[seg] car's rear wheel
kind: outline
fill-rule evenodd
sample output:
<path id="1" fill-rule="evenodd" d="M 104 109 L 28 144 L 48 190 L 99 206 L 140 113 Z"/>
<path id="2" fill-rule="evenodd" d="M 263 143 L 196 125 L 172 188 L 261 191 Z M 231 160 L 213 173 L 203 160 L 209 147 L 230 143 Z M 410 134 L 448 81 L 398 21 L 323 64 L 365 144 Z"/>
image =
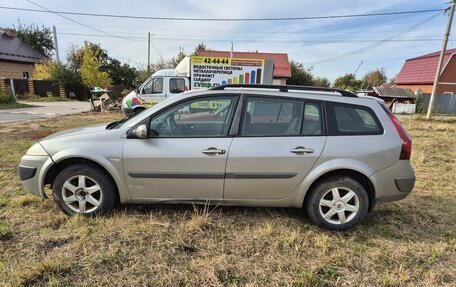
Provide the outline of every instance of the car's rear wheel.
<path id="1" fill-rule="evenodd" d="M 88 216 L 100 214 L 105 214 L 115 207 L 118 201 L 118 195 L 116 187 L 114 183 L 107 172 L 98 167 L 86 164 L 76 164 L 63 169 L 57 176 L 53 185 L 53 192 L 54 198 L 57 204 L 62 211 L 69 215 L 78 214 Z"/>
<path id="2" fill-rule="evenodd" d="M 365 219 L 369 208 L 369 199 L 365 188 L 357 181 L 349 177 L 344 177 L 331 177 L 319 183 L 313 187 L 306 199 L 305 206 L 307 213 L 313 223 L 323 228 L 330 230 L 346 231 L 353 228 Z"/>

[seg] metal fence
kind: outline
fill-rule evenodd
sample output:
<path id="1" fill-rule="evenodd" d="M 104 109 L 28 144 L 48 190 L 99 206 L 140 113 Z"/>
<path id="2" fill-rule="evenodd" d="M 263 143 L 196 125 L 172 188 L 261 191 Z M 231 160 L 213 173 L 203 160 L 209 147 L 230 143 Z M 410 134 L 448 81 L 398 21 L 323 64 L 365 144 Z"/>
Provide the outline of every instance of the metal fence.
<path id="1" fill-rule="evenodd" d="M 435 113 L 450 114 L 456 114 L 456 95 L 454 94 L 441 94 L 435 96 L 434 106 L 433 107 L 433 112 Z M 430 99 L 430 94 L 424 94 L 423 97 L 424 107 L 424 111 L 426 112 L 428 108 Z"/>
<path id="2" fill-rule="evenodd" d="M 59 87 L 52 84 L 54 83 L 50 81 L 34 81 L 35 90 L 35 94 L 43 97 L 48 95 L 48 93 L 52 94 L 54 96 L 58 97 L 59 95 Z"/>

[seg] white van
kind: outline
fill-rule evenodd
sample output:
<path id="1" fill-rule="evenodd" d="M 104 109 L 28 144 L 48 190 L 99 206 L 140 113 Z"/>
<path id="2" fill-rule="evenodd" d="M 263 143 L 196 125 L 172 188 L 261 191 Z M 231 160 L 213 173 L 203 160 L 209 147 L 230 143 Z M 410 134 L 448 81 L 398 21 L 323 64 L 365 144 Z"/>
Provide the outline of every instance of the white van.
<path id="1" fill-rule="evenodd" d="M 166 69 L 162 70 L 159 70 L 150 77 L 138 88 L 129 93 L 122 101 L 122 105 L 121 108 L 123 113 L 128 116 L 134 113 L 138 113 L 169 97 L 183 92 L 189 89 L 189 78 L 184 76 L 178 76 L 178 75 L 175 69 Z"/>

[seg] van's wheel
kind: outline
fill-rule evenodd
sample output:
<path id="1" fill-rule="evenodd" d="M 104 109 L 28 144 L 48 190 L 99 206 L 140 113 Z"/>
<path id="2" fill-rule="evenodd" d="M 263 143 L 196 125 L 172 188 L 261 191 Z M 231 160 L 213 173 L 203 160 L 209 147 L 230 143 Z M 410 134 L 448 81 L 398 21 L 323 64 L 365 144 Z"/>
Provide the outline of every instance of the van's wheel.
<path id="1" fill-rule="evenodd" d="M 79 214 L 86 216 L 90 216 L 107 213 L 115 207 L 118 202 L 118 192 L 115 184 L 105 170 L 89 164 L 74 164 L 62 170 L 57 176 L 53 185 L 53 191 L 54 199 L 61 210 L 68 215 Z"/>
<path id="2" fill-rule="evenodd" d="M 305 207 L 308 215 L 313 223 L 323 228 L 330 230 L 346 231 L 353 228 L 363 221 L 368 213 L 369 203 L 367 192 L 363 186 L 357 181 L 349 177 L 338 176 L 329 178 L 319 183 L 310 190 L 310 194 L 306 197 Z"/>

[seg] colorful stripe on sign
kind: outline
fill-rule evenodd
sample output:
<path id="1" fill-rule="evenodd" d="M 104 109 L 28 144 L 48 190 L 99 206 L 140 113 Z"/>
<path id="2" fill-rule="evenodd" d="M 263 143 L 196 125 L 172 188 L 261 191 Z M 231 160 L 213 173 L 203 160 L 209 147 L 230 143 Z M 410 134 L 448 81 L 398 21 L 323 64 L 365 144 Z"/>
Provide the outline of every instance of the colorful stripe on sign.
<path id="1" fill-rule="evenodd" d="M 250 82 L 251 84 L 255 84 L 256 78 L 256 72 L 252 70 L 251 73 L 251 77 Z"/>
<path id="2" fill-rule="evenodd" d="M 262 72 L 260 68 L 257 69 L 256 82 L 257 84 L 261 83 L 261 72 Z"/>
<path id="3" fill-rule="evenodd" d="M 248 73 L 245 73 L 245 83 L 248 83 L 246 84 L 250 83 L 250 73 L 246 72 Z"/>
<path id="4" fill-rule="evenodd" d="M 222 85 L 226 85 L 227 83 L 226 79 L 225 81 L 224 79 L 221 83 Z"/>

